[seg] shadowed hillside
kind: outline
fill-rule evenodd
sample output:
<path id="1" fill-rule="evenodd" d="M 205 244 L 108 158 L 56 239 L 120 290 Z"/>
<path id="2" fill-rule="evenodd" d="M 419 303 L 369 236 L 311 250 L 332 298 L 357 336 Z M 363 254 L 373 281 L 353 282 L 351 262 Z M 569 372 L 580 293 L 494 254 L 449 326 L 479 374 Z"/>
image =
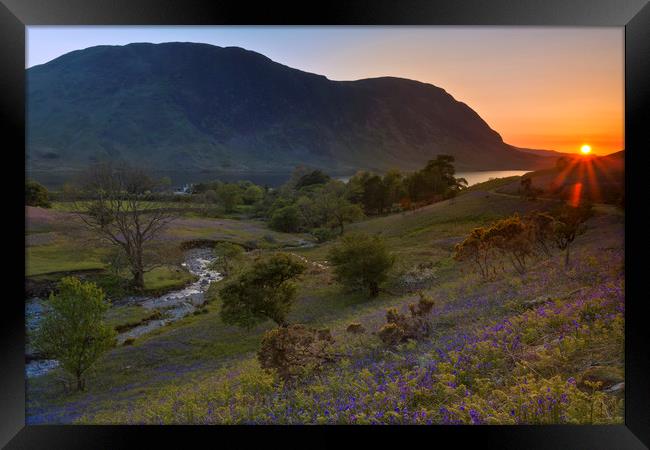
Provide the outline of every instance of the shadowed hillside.
<path id="1" fill-rule="evenodd" d="M 582 156 L 566 157 L 558 161 L 555 167 L 526 174 L 521 179 L 530 179 L 533 189 L 540 190 L 541 194 L 572 200 L 588 199 L 598 203 L 615 203 L 620 204 L 624 198 L 624 188 L 625 150 L 605 156 L 599 157 L 586 157 Z M 498 189 L 497 192 L 515 194 L 521 191 L 521 180 L 517 180 Z"/>
<path id="2" fill-rule="evenodd" d="M 503 142 L 499 134 L 488 126 L 475 111 L 437 86 L 405 79 L 387 77 L 352 81 L 334 81 L 279 64 L 260 54 L 235 47 L 222 48 L 205 44 L 186 43 L 142 44 L 120 46 L 99 46 L 69 53 L 45 64 L 28 69 L 28 163 L 31 170 L 79 169 L 99 160 L 122 159 L 154 169 L 244 171 L 286 170 L 298 164 L 307 164 L 335 171 L 353 171 L 361 168 L 379 170 L 391 168 L 416 169 L 440 153 L 454 155 L 458 170 L 535 169 L 552 165 L 552 159 L 519 151 Z"/>

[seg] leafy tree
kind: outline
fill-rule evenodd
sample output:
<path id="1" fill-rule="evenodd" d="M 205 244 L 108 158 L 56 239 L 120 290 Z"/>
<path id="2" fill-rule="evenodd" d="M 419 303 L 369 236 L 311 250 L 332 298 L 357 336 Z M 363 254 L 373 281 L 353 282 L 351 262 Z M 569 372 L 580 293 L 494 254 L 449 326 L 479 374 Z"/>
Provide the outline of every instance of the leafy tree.
<path id="1" fill-rule="evenodd" d="M 224 275 L 231 275 L 235 264 L 240 259 L 244 252 L 243 248 L 239 245 L 228 242 L 220 242 L 214 246 L 214 252 L 216 259 L 213 264 L 214 268 Z"/>
<path id="2" fill-rule="evenodd" d="M 405 182 L 410 199 L 415 202 L 424 201 L 429 202 L 452 197 L 460 190 L 467 186 L 467 182 L 464 178 L 455 178 L 454 157 L 450 155 L 437 155 L 436 159 L 430 160 L 423 169 L 412 174 L 406 178 Z"/>
<path id="3" fill-rule="evenodd" d="M 25 204 L 28 206 L 41 207 L 46 208 L 50 208 L 51 204 L 49 200 L 49 195 L 47 190 L 44 186 L 37 182 L 33 180 L 26 180 L 25 189 Z"/>
<path id="4" fill-rule="evenodd" d="M 554 232 L 554 239 L 557 247 L 561 250 L 565 251 L 564 267 L 567 268 L 569 264 L 570 254 L 570 248 L 576 237 L 582 234 L 586 231 L 586 225 L 584 224 L 593 214 L 593 209 L 591 204 L 585 202 L 576 207 L 567 205 L 563 205 L 555 214 L 556 219 L 553 226 Z"/>
<path id="5" fill-rule="evenodd" d="M 144 273 L 164 264 L 158 252 L 163 248 L 152 245 L 152 240 L 161 233 L 177 214 L 167 209 L 160 208 L 151 202 L 153 190 L 157 184 L 145 171 L 125 165 L 115 166 L 110 163 L 103 163 L 90 167 L 85 175 L 82 195 L 90 199 L 89 201 L 73 202 L 73 209 L 87 228 L 101 239 L 123 251 L 127 258 L 132 276 L 132 284 L 135 289 L 142 290 L 144 286 Z"/>
<path id="6" fill-rule="evenodd" d="M 269 224 L 269 227 L 277 231 L 288 232 L 295 232 L 299 231 L 300 223 L 299 211 L 297 207 L 293 205 L 289 205 L 276 210 L 271 217 Z"/>
<path id="7" fill-rule="evenodd" d="M 34 347 L 48 357 L 58 360 L 63 368 L 74 376 L 76 380 L 77 389 L 85 390 L 85 375 L 88 369 L 95 363 L 97 359 L 113 345 L 115 337 L 115 330 L 103 323 L 103 317 L 109 306 L 105 298 L 104 292 L 93 283 L 82 282 L 73 277 L 62 278 L 59 287 L 58 295 L 51 294 L 49 301 L 50 311 L 45 316 L 34 338 Z"/>
<path id="8" fill-rule="evenodd" d="M 301 274 L 306 268 L 304 264 L 287 254 L 280 253 L 255 261 L 250 268 L 225 284 L 218 293 L 223 302 L 220 314 L 224 323 L 249 328 L 265 320 L 270 319 L 280 326 L 287 326 L 286 317 L 296 297 L 296 285 L 291 281 Z"/>
<path id="9" fill-rule="evenodd" d="M 203 192 L 204 197 L 207 202 L 210 203 L 216 203 L 219 199 L 217 192 L 213 189 L 208 189 Z"/>
<path id="10" fill-rule="evenodd" d="M 243 196 L 243 200 L 245 204 L 250 205 L 254 204 L 262 199 L 264 192 L 262 188 L 256 185 L 251 185 L 244 191 Z"/>
<path id="11" fill-rule="evenodd" d="M 396 169 L 392 169 L 385 174 L 382 180 L 383 185 L 384 185 L 387 198 L 386 201 L 387 205 L 390 206 L 401 201 L 406 194 L 403 182 L 403 176 L 400 171 Z"/>
<path id="12" fill-rule="evenodd" d="M 394 266 L 395 258 L 388 250 L 383 240 L 378 236 L 370 236 L 362 235 L 350 235 L 343 237 L 340 243 L 332 248 L 329 253 L 329 259 L 333 265 L 336 277 L 339 282 L 353 289 L 361 288 L 367 289 L 370 297 L 376 297 L 379 293 L 380 285 L 387 279 L 389 270 Z"/>
<path id="13" fill-rule="evenodd" d="M 346 197 L 346 189 L 344 184 L 339 181 L 333 180 L 326 184 L 316 197 L 314 203 L 316 207 L 318 215 L 323 217 L 325 224 L 339 229 L 339 235 L 344 234 L 344 225 L 363 218 L 363 212 L 359 206 L 351 203 Z"/>
<path id="14" fill-rule="evenodd" d="M 328 183 L 327 182 L 331 180 L 330 176 L 324 173 L 320 170 L 315 170 L 307 174 L 301 176 L 298 180 L 295 185 L 295 189 L 300 189 L 309 186 Z"/>
<path id="15" fill-rule="evenodd" d="M 225 211 L 230 213 L 235 211 L 235 207 L 242 202 L 242 198 L 241 191 L 240 187 L 235 184 L 229 183 L 221 185 L 217 191 L 217 196 L 219 200 L 224 207 Z"/>
<path id="16" fill-rule="evenodd" d="M 388 204 L 388 195 L 389 193 L 387 187 L 385 186 L 381 177 L 377 175 L 371 175 L 364 180 L 363 187 L 363 203 L 367 212 L 375 212 L 381 215 Z"/>

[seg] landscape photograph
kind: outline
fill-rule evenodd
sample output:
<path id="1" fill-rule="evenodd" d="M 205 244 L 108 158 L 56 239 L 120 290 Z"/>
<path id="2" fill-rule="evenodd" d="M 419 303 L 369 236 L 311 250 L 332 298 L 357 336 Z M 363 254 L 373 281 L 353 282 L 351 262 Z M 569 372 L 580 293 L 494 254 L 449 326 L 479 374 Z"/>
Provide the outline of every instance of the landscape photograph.
<path id="1" fill-rule="evenodd" d="M 28 26 L 26 30 L 25 275 L 25 416 L 27 424 L 232 425 L 479 425 L 624 424 L 625 239 L 624 32 L 623 27 L 315 26 Z"/>

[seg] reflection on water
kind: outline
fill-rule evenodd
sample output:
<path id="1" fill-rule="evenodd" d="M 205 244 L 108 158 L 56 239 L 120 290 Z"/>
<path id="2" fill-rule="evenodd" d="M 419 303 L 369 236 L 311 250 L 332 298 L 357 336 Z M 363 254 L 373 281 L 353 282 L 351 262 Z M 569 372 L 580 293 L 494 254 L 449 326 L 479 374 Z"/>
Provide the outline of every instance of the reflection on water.
<path id="1" fill-rule="evenodd" d="M 456 173 L 456 178 L 465 178 L 467 181 L 469 186 L 483 182 L 488 181 L 495 178 L 502 178 L 514 176 L 521 176 L 529 172 L 528 170 L 506 170 L 502 171 L 483 171 L 461 172 Z"/>

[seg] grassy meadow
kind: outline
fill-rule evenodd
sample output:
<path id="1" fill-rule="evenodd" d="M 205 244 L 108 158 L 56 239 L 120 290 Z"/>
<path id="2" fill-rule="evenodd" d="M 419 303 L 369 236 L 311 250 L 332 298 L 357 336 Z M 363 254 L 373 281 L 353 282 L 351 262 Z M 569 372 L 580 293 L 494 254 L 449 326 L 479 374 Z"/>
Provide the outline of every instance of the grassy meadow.
<path id="1" fill-rule="evenodd" d="M 269 230 L 265 222 L 236 216 L 221 218 L 200 217 L 189 211 L 174 221 L 158 239 L 160 245 L 177 246 L 193 240 L 228 241 L 256 247 L 259 254 L 281 249 L 302 259 L 308 266 L 298 281 L 298 297 L 288 321 L 332 330 L 338 360 L 320 372 L 308 373 L 295 385 L 288 386 L 274 374 L 262 370 L 255 356 L 264 333 L 274 327 L 270 321 L 247 330 L 223 324 L 219 315 L 218 282 L 211 285 L 206 313 L 189 316 L 136 339 L 131 345 L 115 347 L 102 357 L 91 371 L 86 392 L 65 392 L 60 368 L 27 381 L 27 423 L 215 424 L 230 423 L 476 424 L 559 423 L 622 423 L 622 391 L 616 387 L 623 381 L 624 216 L 598 209 L 572 247 L 572 265 L 565 271 L 560 253 L 534 260 L 524 275 L 507 266 L 499 277 L 485 282 L 468 265 L 453 259 L 453 247 L 473 229 L 510 215 L 545 209 L 546 200 L 529 200 L 493 191 L 514 180 L 492 180 L 469 189 L 457 197 L 410 211 L 366 219 L 346 226 L 346 233 L 380 234 L 398 259 L 380 296 L 370 300 L 363 293 L 347 291 L 335 282 L 327 254 L 337 240 L 300 248 L 309 236 Z M 75 273 L 110 287 L 103 258 L 108 248 L 90 240 L 63 204 L 54 204 L 53 209 L 27 208 L 27 276 L 36 280 L 55 280 L 62 272 Z M 391 306 L 405 312 L 422 292 L 435 300 L 432 316 L 433 332 L 429 338 L 386 349 L 376 334 Z M 145 288 L 153 293 L 173 289 L 190 283 L 192 275 L 179 266 L 171 264 L 146 275 Z M 111 307 L 105 321 L 116 328 L 145 321 L 150 313 L 137 305 Z M 345 331 L 350 323 L 361 323 L 367 332 L 355 336 Z"/>

